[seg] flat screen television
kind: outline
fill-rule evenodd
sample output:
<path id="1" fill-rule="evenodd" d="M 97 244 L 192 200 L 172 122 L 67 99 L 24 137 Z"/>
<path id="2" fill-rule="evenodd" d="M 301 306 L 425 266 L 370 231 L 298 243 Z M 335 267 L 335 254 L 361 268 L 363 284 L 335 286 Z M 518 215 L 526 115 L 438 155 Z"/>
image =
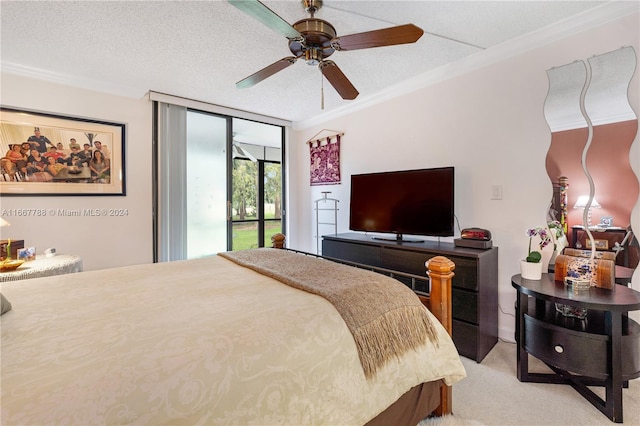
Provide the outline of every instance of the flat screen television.
<path id="1" fill-rule="evenodd" d="M 454 236 L 454 167 L 435 168 L 351 175 L 350 211 L 349 226 L 350 230 L 391 234 L 395 234 L 395 238 L 380 236 L 375 238 L 403 241 L 413 241 L 403 235 L 438 236 Z"/>

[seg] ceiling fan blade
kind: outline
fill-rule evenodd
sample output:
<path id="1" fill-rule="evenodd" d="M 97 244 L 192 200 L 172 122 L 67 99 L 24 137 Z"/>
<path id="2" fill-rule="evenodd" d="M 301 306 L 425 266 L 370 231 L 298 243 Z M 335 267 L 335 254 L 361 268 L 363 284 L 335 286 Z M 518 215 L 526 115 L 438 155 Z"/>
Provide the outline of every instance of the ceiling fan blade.
<path id="1" fill-rule="evenodd" d="M 229 3 L 253 18 L 261 22 L 268 27 L 280 33 L 291 40 L 303 36 L 282 18 L 258 0 L 228 0 Z"/>
<path id="2" fill-rule="evenodd" d="M 276 73 L 286 68 L 295 63 L 297 58 L 292 56 L 290 57 L 286 57 L 266 67 L 251 75 L 236 83 L 236 87 L 240 89 L 245 88 L 249 88 L 271 76 Z"/>
<path id="3" fill-rule="evenodd" d="M 401 44 L 414 43 L 423 35 L 424 31 L 420 28 L 412 24 L 406 24 L 399 26 L 383 29 L 343 36 L 337 37 L 331 41 L 331 45 L 337 50 L 342 50 L 346 51 Z"/>
<path id="4" fill-rule="evenodd" d="M 356 98 L 359 93 L 338 66 L 333 61 L 328 60 L 320 62 L 319 66 L 322 73 L 327 79 L 332 86 L 333 86 L 343 99 L 352 100 Z"/>

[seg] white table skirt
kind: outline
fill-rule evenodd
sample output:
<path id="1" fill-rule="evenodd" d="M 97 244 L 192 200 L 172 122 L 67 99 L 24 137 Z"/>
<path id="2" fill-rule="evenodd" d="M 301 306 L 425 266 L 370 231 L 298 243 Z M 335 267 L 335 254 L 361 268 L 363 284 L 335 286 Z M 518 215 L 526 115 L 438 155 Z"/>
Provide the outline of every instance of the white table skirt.
<path id="1" fill-rule="evenodd" d="M 58 255 L 51 257 L 46 257 L 43 255 L 39 255 L 35 260 L 26 262 L 17 269 L 13 271 L 4 272 L 0 272 L 0 282 L 4 282 L 57 275 L 80 272 L 83 270 L 82 263 L 82 258 L 72 255 Z"/>

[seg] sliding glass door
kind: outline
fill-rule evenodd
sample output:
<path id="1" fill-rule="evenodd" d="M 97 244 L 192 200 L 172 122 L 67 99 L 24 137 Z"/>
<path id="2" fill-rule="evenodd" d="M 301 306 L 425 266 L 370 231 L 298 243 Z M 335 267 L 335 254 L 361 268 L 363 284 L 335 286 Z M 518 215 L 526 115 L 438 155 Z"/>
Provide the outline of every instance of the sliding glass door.
<path id="1" fill-rule="evenodd" d="M 156 108 L 156 144 L 154 173 L 156 177 L 154 228 L 154 261 L 165 261 L 195 258 L 214 254 L 222 251 L 271 246 L 270 236 L 283 230 L 283 180 L 282 166 L 284 139 L 284 127 L 190 109 L 172 104 L 157 103 Z"/>
<path id="2" fill-rule="evenodd" d="M 271 246 L 271 235 L 282 231 L 282 175 L 281 168 L 283 131 L 281 127 L 252 122 L 234 118 L 232 125 L 234 132 L 232 151 L 233 160 L 231 180 L 232 184 L 232 213 L 231 220 L 232 234 L 231 249 L 235 250 Z"/>
<path id="3" fill-rule="evenodd" d="M 186 230 L 187 258 L 195 258 L 227 250 L 228 243 L 227 238 L 227 149 L 228 118 L 200 112 L 187 110 L 186 190 Z"/>

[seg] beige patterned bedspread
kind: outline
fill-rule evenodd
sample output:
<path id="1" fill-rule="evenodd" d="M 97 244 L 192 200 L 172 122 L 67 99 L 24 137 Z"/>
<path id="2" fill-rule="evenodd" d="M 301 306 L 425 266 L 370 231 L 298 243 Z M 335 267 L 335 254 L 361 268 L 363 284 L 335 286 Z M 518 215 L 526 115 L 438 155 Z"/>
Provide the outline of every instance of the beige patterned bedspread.
<path id="1" fill-rule="evenodd" d="M 439 347 L 428 344 L 383 367 L 372 382 L 365 379 L 351 334 L 333 306 L 323 298 L 290 287 L 217 256 L 193 260 L 134 266 L 1 284 L 1 290 L 14 307 L 1 317 L 1 420 L 3 425 L 73 424 L 80 425 L 109 424 L 163 425 L 236 424 L 250 425 L 291 424 L 358 425 L 370 420 L 415 384 L 442 378 L 450 385 L 466 376 L 458 354 L 443 328 L 438 325 Z"/>

